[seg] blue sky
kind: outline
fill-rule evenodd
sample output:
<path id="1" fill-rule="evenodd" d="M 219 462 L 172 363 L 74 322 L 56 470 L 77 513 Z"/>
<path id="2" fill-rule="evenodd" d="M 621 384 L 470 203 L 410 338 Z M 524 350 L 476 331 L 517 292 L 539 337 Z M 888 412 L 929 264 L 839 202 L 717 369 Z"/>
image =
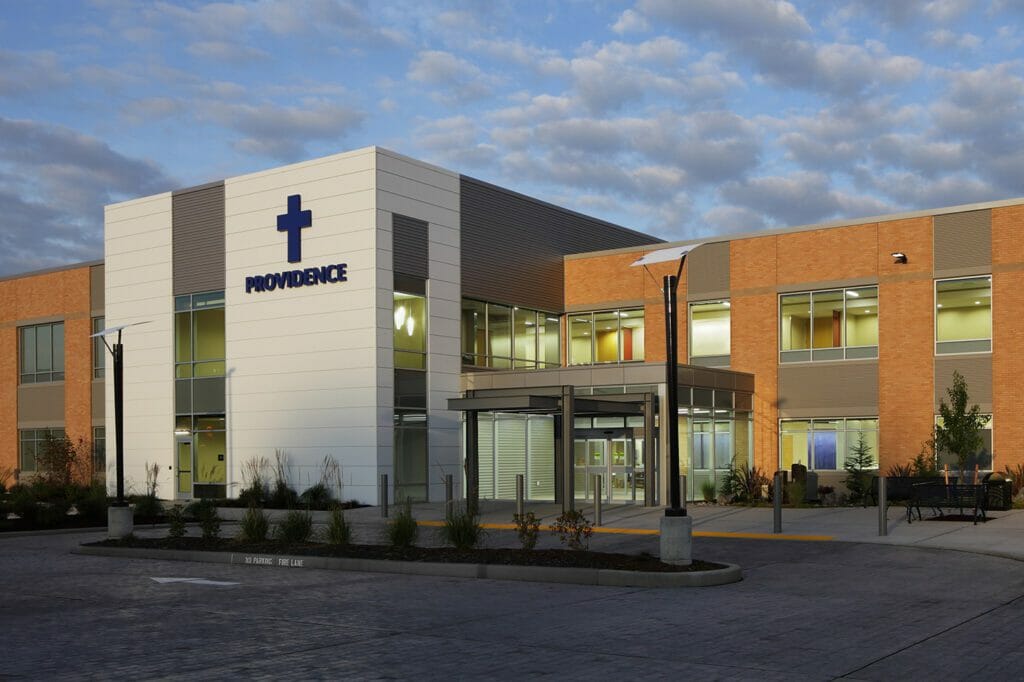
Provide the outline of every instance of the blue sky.
<path id="1" fill-rule="evenodd" d="M 688 0 L 471 2 L 306 0 L 204 3 L 113 0 L 41 0 L 0 4 L 0 210 L 6 223 L 0 233 L 0 275 L 101 257 L 103 204 L 372 144 L 376 144 L 670 240 L 1021 196 L 1024 176 L 1024 25 L 1024 0 L 855 0 L 828 3 L 773 0 Z"/>

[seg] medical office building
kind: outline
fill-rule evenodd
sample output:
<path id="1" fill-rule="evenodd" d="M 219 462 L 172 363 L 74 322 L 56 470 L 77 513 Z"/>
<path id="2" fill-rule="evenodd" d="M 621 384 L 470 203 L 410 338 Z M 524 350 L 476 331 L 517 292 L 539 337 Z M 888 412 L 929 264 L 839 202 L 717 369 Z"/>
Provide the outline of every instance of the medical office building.
<path id="1" fill-rule="evenodd" d="M 159 464 L 162 498 L 237 495 L 248 463 L 286 453 L 291 481 L 301 490 L 317 482 L 326 456 L 341 465 L 344 497 L 375 504 L 380 474 L 387 474 L 395 498 L 441 499 L 445 474 L 485 498 L 512 498 L 517 474 L 524 474 L 529 499 L 563 501 L 594 496 L 595 475 L 602 475 L 600 494 L 613 503 L 659 504 L 665 500 L 665 436 L 658 423 L 665 396 L 665 323 L 660 282 L 678 263 L 632 267 L 643 254 L 666 246 L 654 238 L 380 149 L 370 148 L 107 206 L 104 262 L 0 281 L 5 395 L 18 407 L 0 422 L 1 463 L 31 472 L 31 446 L 48 428 L 105 439 L 112 454 L 112 391 L 89 333 L 99 325 L 137 325 L 125 329 L 125 446 L 127 478 L 139 489 L 146 464 Z M 848 448 L 863 435 L 884 467 L 909 461 L 927 440 L 954 369 L 966 376 L 972 397 L 989 417 L 982 467 L 1021 464 L 1021 421 L 1015 416 L 1023 360 L 1018 356 L 1024 307 L 1024 244 L 1017 237 L 1024 199 L 721 237 L 688 255 L 680 284 L 680 441 L 690 498 L 736 463 L 771 470 L 800 463 L 838 481 Z M 44 390 L 50 407 L 39 411 Z"/>

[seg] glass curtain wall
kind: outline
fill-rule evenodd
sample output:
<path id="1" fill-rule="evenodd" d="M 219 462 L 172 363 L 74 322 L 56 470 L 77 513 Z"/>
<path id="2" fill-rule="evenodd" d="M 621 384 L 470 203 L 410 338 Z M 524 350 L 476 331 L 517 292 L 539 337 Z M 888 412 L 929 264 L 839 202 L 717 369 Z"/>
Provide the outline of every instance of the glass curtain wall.
<path id="1" fill-rule="evenodd" d="M 464 365 L 500 369 L 533 369 L 560 366 L 560 321 L 558 315 L 530 309 L 463 299 L 462 306 L 462 361 Z"/>
<path id="2" fill-rule="evenodd" d="M 423 501 L 428 500 L 428 420 L 426 408 L 427 330 L 427 302 L 424 294 L 395 291 L 393 295 L 394 325 L 394 437 L 393 441 L 394 495 L 396 503 L 406 500 Z"/>
<path id="3" fill-rule="evenodd" d="M 687 499 L 700 500 L 705 498 L 705 488 L 710 492 L 713 484 L 715 498 L 721 491 L 721 484 L 731 467 L 749 467 L 752 460 L 752 439 L 751 412 L 746 409 L 734 409 L 734 393 L 726 391 L 695 388 L 680 390 L 680 401 L 684 402 L 692 396 L 691 406 L 679 408 L 680 473 L 687 476 Z"/>
<path id="4" fill-rule="evenodd" d="M 838 290 L 780 295 L 780 362 L 873 358 L 878 356 L 878 287 L 862 287 Z"/>
<path id="5" fill-rule="evenodd" d="M 588 313 L 574 313 L 567 316 L 569 320 L 569 365 L 577 365 L 644 361 L 644 309 L 631 309 Z"/>
<path id="6" fill-rule="evenodd" d="M 816 471 L 842 471 L 847 458 L 857 445 L 862 434 L 877 467 L 878 459 L 878 418 L 824 418 L 803 420 L 780 420 L 780 465 L 783 470 L 790 470 L 795 463 Z"/>
<path id="7" fill-rule="evenodd" d="M 225 342 L 224 294 L 218 291 L 200 293 L 175 297 L 175 374 L 176 434 L 191 437 L 177 443 L 177 489 L 181 495 L 199 497 L 226 497 Z"/>

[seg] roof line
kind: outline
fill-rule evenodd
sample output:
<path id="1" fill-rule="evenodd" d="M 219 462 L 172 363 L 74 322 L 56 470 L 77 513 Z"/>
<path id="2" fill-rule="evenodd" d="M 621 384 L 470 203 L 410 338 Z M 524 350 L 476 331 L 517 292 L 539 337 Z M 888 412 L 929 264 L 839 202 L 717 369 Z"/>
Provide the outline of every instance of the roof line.
<path id="1" fill-rule="evenodd" d="M 18 279 L 26 277 L 49 274 L 62 271 L 88 267 L 100 266 L 104 264 L 104 260 L 100 259 L 57 266 L 36 270 L 22 272 L 9 275 L 0 276 L 0 282 Z"/>

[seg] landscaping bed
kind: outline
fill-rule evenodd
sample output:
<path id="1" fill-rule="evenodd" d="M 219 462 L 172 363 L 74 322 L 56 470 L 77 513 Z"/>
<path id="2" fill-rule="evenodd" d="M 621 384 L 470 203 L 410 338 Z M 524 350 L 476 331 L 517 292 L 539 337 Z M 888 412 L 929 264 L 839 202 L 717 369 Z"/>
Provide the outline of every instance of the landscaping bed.
<path id="1" fill-rule="evenodd" d="M 88 547 L 124 548 L 189 551 L 227 552 L 239 554 L 251 554 L 330 557 L 424 563 L 471 564 L 567 568 L 668 573 L 699 572 L 725 569 L 727 565 L 696 560 L 689 566 L 679 566 L 662 563 L 657 557 L 647 554 L 629 555 L 625 554 L 559 549 L 542 549 L 526 550 L 503 548 L 458 549 L 451 547 L 400 547 L 354 544 L 342 546 L 322 543 L 286 543 L 278 541 L 246 542 L 234 539 L 189 537 L 173 538 L 140 538 L 130 537 L 119 540 L 106 540 L 82 545 Z"/>

